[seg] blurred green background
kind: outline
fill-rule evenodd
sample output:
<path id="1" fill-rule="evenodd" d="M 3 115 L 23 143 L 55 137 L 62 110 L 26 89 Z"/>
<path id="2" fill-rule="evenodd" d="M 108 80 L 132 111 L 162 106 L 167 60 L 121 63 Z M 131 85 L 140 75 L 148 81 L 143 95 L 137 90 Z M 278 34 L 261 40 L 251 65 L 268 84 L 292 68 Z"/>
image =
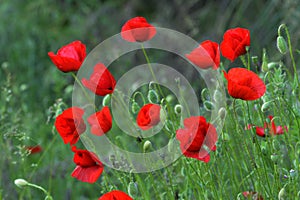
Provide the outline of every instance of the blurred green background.
<path id="1" fill-rule="evenodd" d="M 52 51 L 56 52 L 58 48 L 74 40 L 80 40 L 87 45 L 87 52 L 91 51 L 97 44 L 120 31 L 122 25 L 129 19 L 136 16 L 144 16 L 152 25 L 173 29 L 188 35 L 200 42 L 207 38 L 220 43 L 224 32 L 229 28 L 240 26 L 251 30 L 251 49 L 252 55 L 258 55 L 261 60 L 262 48 L 266 48 L 272 59 L 280 56 L 274 49 L 277 33 L 277 28 L 282 23 L 286 23 L 290 30 L 293 46 L 297 48 L 300 37 L 300 27 L 298 22 L 300 18 L 300 5 L 298 0 L 248 0 L 244 1 L 218 0 L 167 0 L 163 1 L 159 0 L 144 1 L 134 0 L 89 0 L 85 1 L 65 0 L 0 0 L 0 61 L 1 65 L 0 74 L 1 93 L 0 112 L 1 155 L 0 162 L 1 166 L 0 177 L 0 199 L 17 199 L 21 191 L 13 185 L 13 180 L 18 177 L 29 178 L 31 173 L 35 168 L 33 164 L 40 158 L 35 155 L 28 157 L 22 154 L 22 145 L 40 145 L 45 148 L 54 136 L 52 132 L 53 119 L 46 125 L 47 119 L 50 114 L 49 107 L 53 105 L 57 99 L 61 98 L 70 105 L 72 91 L 70 87 L 73 83 L 72 77 L 57 70 L 48 57 L 47 52 Z M 55 190 L 59 195 L 56 199 L 71 199 L 75 196 L 84 199 L 95 198 L 95 185 L 84 184 L 74 181 L 69 175 L 74 167 L 71 158 L 72 154 L 63 155 L 70 150 L 60 140 L 56 140 L 53 152 L 45 154 L 46 157 L 30 179 L 43 185 L 52 185 L 48 182 L 54 181 L 59 187 Z M 75 189 L 81 187 L 80 191 Z M 37 195 L 33 192 L 32 196 Z"/>

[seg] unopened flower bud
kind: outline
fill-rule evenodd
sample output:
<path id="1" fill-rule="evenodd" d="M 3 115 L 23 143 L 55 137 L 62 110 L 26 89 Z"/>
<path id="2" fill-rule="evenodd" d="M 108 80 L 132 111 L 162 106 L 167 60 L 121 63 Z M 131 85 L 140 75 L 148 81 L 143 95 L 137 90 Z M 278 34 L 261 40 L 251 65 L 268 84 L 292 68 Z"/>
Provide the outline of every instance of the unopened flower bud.
<path id="1" fill-rule="evenodd" d="M 269 111 L 269 109 L 272 105 L 273 101 L 269 101 L 267 102 L 266 102 L 262 105 L 261 110 L 262 112 L 266 112 L 268 109 Z"/>
<path id="2" fill-rule="evenodd" d="M 277 39 L 277 48 L 281 54 L 286 54 L 287 50 L 287 45 L 285 40 L 282 36 L 278 36 Z"/>
<path id="3" fill-rule="evenodd" d="M 149 90 L 147 97 L 149 102 L 154 103 L 155 103 L 155 104 L 159 102 L 159 98 L 157 92 L 154 90 Z"/>
<path id="4" fill-rule="evenodd" d="M 269 62 L 267 66 L 268 68 L 269 69 L 273 69 L 277 67 L 278 65 L 278 63 L 276 62 L 270 62 L 270 64 Z"/>
<path id="5" fill-rule="evenodd" d="M 131 110 L 133 114 L 135 114 L 139 112 L 140 108 L 140 107 L 137 102 L 133 102 L 131 106 Z"/>
<path id="6" fill-rule="evenodd" d="M 15 185 L 16 185 L 21 188 L 28 185 L 28 182 L 26 180 L 22 179 L 17 179 L 14 181 Z"/>
<path id="7" fill-rule="evenodd" d="M 152 148 L 152 143 L 148 140 L 146 140 L 143 145 L 143 149 L 145 153 L 146 152 Z"/>
<path id="8" fill-rule="evenodd" d="M 131 181 L 128 185 L 128 194 L 133 198 L 137 197 L 138 193 L 138 188 L 136 183 Z"/>
<path id="9" fill-rule="evenodd" d="M 267 72 L 269 70 L 268 67 L 268 60 L 267 56 L 266 51 L 267 50 L 263 49 L 263 53 L 262 60 L 261 70 L 264 72 Z"/>
<path id="10" fill-rule="evenodd" d="M 222 119 L 224 119 L 226 115 L 226 109 L 223 107 L 221 107 L 218 112 L 219 117 Z"/>
<path id="11" fill-rule="evenodd" d="M 278 196 L 278 200 L 284 200 L 285 198 L 285 188 L 284 187 L 279 191 Z"/>
<path id="12" fill-rule="evenodd" d="M 290 177 L 293 178 L 297 176 L 297 171 L 293 169 L 292 169 L 288 172 L 290 173 Z"/>
<path id="13" fill-rule="evenodd" d="M 259 65 L 258 58 L 258 56 L 252 56 L 251 59 L 252 59 L 252 63 L 257 66 Z"/>
<path id="14" fill-rule="evenodd" d="M 214 102 L 218 102 L 223 101 L 224 97 L 224 96 L 221 91 L 217 90 L 215 90 L 214 93 L 213 98 Z"/>
<path id="15" fill-rule="evenodd" d="M 166 97 L 166 101 L 170 103 L 171 102 L 174 100 L 174 96 L 170 94 Z"/>
<path id="16" fill-rule="evenodd" d="M 103 98 L 102 103 L 102 105 L 105 106 L 109 106 L 110 104 L 111 99 L 111 95 L 109 94 L 108 94 Z"/>
<path id="17" fill-rule="evenodd" d="M 214 108 L 214 106 L 212 102 L 208 101 L 204 101 L 204 108 L 208 111 L 212 111 Z"/>
<path id="18" fill-rule="evenodd" d="M 201 92 L 201 98 L 203 102 L 207 100 L 210 100 L 210 94 L 208 89 L 206 88 L 204 88 Z"/>
<path id="19" fill-rule="evenodd" d="M 177 115 L 180 115 L 182 111 L 183 108 L 182 107 L 180 104 L 177 104 L 176 106 L 175 104 L 174 111 Z"/>

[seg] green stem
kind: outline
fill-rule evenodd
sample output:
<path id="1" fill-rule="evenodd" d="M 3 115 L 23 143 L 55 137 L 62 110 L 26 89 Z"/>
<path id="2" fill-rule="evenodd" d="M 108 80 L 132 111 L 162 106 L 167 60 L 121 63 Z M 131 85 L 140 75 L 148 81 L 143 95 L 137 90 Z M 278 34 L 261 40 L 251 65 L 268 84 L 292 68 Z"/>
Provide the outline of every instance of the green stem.
<path id="1" fill-rule="evenodd" d="M 75 80 L 79 85 L 83 92 L 86 98 L 87 98 L 91 105 L 93 105 L 93 106 L 96 110 L 96 107 L 92 99 L 88 94 L 86 91 L 86 90 L 79 79 L 78 78 L 74 72 L 71 72 L 72 75 Z"/>

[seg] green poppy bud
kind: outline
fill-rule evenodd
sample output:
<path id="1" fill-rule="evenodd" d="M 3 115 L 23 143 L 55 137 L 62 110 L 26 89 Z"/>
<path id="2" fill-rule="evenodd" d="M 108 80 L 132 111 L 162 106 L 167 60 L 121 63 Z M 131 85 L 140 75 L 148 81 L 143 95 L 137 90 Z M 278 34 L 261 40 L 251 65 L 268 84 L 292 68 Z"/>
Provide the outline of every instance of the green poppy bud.
<path id="1" fill-rule="evenodd" d="M 210 100 L 210 94 L 208 89 L 206 88 L 204 88 L 201 92 L 201 98 L 203 102 L 207 100 Z"/>
<path id="2" fill-rule="evenodd" d="M 261 70 L 264 72 L 267 72 L 268 70 L 268 60 L 266 52 L 266 49 L 263 49 L 263 53 L 262 60 Z"/>
<path id="3" fill-rule="evenodd" d="M 128 185 L 128 194 L 133 198 L 137 197 L 138 195 L 138 188 L 136 183 L 131 181 Z"/>
<path id="4" fill-rule="evenodd" d="M 208 111 L 212 111 L 214 108 L 214 106 L 212 102 L 208 101 L 204 101 L 204 108 Z"/>
<path id="5" fill-rule="evenodd" d="M 135 114 L 139 112 L 140 108 L 140 107 L 137 102 L 133 102 L 131 106 L 131 110 L 133 114 Z"/>
<path id="6" fill-rule="evenodd" d="M 269 62 L 267 66 L 268 68 L 269 69 L 273 69 L 277 67 L 278 65 L 278 63 L 276 62 L 270 62 L 270 64 Z"/>
<path id="7" fill-rule="evenodd" d="M 28 182 L 26 180 L 22 179 L 17 179 L 15 180 L 14 181 L 15 185 L 16 185 L 21 188 L 28 185 Z"/>
<path id="8" fill-rule="evenodd" d="M 284 200 L 285 198 L 285 187 L 284 187 L 279 191 L 278 196 L 278 200 Z"/>
<path id="9" fill-rule="evenodd" d="M 287 50 L 287 45 L 285 40 L 282 36 L 278 36 L 277 39 L 277 48 L 281 54 L 286 54 Z"/>
<path id="10" fill-rule="evenodd" d="M 223 107 L 221 107 L 218 112 L 219 117 L 222 119 L 224 119 L 226 115 L 226 109 Z"/>
<path id="11" fill-rule="evenodd" d="M 261 111 L 264 112 L 266 112 L 268 109 L 269 111 L 269 109 L 272 105 L 273 101 L 269 101 L 264 103 L 263 104 L 261 108 Z"/>
<path id="12" fill-rule="evenodd" d="M 175 104 L 174 111 L 177 115 L 180 115 L 182 111 L 183 107 L 179 104 L 177 104 L 176 106 Z"/>
<path id="13" fill-rule="evenodd" d="M 166 101 L 170 103 L 171 102 L 174 100 L 174 96 L 169 94 L 166 98 Z"/>
<path id="14" fill-rule="evenodd" d="M 145 153 L 146 152 L 152 148 L 152 143 L 148 140 L 146 140 L 143 145 L 143 149 Z"/>
<path id="15" fill-rule="evenodd" d="M 157 103 L 159 102 L 159 98 L 157 92 L 154 90 L 149 90 L 147 97 L 149 102 L 152 103 L 156 104 Z"/>
<path id="16" fill-rule="evenodd" d="M 111 95 L 109 94 L 108 94 L 103 98 L 102 103 L 102 105 L 105 106 L 109 106 L 110 104 L 111 99 Z"/>

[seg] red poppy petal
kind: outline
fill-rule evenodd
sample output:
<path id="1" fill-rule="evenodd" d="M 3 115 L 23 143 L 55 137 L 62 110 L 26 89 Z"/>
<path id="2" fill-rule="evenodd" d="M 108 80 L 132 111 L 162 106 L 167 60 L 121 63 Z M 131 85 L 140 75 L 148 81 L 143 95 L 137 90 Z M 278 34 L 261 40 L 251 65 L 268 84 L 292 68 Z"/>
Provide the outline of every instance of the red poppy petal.
<path id="1" fill-rule="evenodd" d="M 133 200 L 130 196 L 123 192 L 118 190 L 114 190 L 112 191 L 107 193 L 101 196 L 98 200 Z"/>
<path id="2" fill-rule="evenodd" d="M 256 127 L 256 133 L 258 136 L 265 137 L 264 128 L 260 127 Z"/>
<path id="3" fill-rule="evenodd" d="M 85 168 L 80 166 L 76 166 L 76 167 L 72 173 L 71 176 L 83 182 L 93 183 L 96 182 L 98 178 L 99 178 L 103 171 L 103 167 L 101 166 L 97 166 L 87 167 Z"/>

